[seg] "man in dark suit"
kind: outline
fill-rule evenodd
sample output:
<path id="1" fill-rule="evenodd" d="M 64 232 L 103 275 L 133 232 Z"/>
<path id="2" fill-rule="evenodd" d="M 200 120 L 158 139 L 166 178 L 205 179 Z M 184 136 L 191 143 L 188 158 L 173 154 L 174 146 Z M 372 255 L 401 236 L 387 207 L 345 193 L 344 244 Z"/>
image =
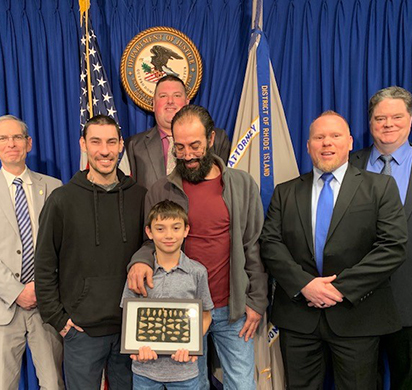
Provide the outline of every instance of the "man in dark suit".
<path id="1" fill-rule="evenodd" d="M 412 96 L 410 92 L 397 86 L 392 86 L 379 91 L 370 99 L 369 108 L 370 131 L 374 140 L 374 145 L 351 154 L 350 161 L 354 166 L 378 173 L 382 172 L 393 176 L 398 186 L 402 203 L 405 210 L 408 226 L 409 237 L 412 237 L 412 192 L 411 185 L 412 147 L 408 140 L 411 129 L 412 116 Z M 412 383 L 412 243 L 408 242 L 406 261 L 402 265 L 391 277 L 392 288 L 402 322 L 402 329 L 395 333 L 382 337 L 381 344 L 387 354 L 390 367 L 391 389 L 412 389 Z"/>
<path id="2" fill-rule="evenodd" d="M 171 122 L 175 114 L 184 106 L 190 103 L 187 96 L 185 86 L 182 80 L 177 77 L 172 75 L 168 75 L 159 80 L 156 87 L 153 99 L 153 108 L 156 124 L 154 127 L 143 132 L 132 136 L 127 139 L 125 147 L 130 164 L 131 174 L 138 184 L 148 189 L 158 180 L 171 172 L 175 165 L 175 159 L 172 151 L 173 143 L 171 128 Z M 212 151 L 220 157 L 227 163 L 228 158 L 230 151 L 230 142 L 224 130 L 215 128 L 215 139 Z"/>
<path id="3" fill-rule="evenodd" d="M 390 333 L 400 329 L 400 322 L 389 283 L 389 277 L 404 260 L 407 237 L 406 222 L 395 181 L 389 176 L 378 175 L 358 169 L 348 163 L 349 152 L 352 148 L 352 139 L 346 120 L 335 112 L 327 111 L 312 123 L 307 145 L 314 167 L 312 172 L 276 187 L 261 236 L 261 256 L 269 271 L 277 281 L 272 317 L 272 322 L 280 328 L 280 341 L 288 389 L 321 389 L 323 384 L 326 364 L 330 355 L 337 389 L 360 390 L 375 389 L 376 381 L 379 335 Z"/>
<path id="4" fill-rule="evenodd" d="M 0 116 L 0 158 L 2 165 L 0 172 L 0 389 L 17 389 L 19 381 L 21 364 L 27 341 L 30 347 L 40 386 L 45 389 L 64 389 L 62 374 L 62 339 L 50 325 L 44 324 L 38 311 L 34 277 L 34 250 L 38 226 L 38 217 L 47 198 L 53 190 L 62 185 L 60 180 L 31 171 L 26 165 L 26 158 L 32 147 L 32 140 L 28 133 L 27 125 L 19 119 L 11 115 Z"/>

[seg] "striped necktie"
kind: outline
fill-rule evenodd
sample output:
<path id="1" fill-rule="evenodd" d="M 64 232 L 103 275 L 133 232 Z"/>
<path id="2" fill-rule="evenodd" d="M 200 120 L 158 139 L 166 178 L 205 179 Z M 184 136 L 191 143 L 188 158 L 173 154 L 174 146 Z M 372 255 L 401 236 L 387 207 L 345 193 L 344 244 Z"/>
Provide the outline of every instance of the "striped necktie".
<path id="1" fill-rule="evenodd" d="M 25 284 L 34 279 L 34 250 L 32 230 L 30 217 L 26 195 L 22 185 L 23 183 L 22 178 L 15 178 L 13 183 L 16 187 L 15 200 L 15 211 L 20 234 L 23 252 L 22 257 L 21 283 Z"/>

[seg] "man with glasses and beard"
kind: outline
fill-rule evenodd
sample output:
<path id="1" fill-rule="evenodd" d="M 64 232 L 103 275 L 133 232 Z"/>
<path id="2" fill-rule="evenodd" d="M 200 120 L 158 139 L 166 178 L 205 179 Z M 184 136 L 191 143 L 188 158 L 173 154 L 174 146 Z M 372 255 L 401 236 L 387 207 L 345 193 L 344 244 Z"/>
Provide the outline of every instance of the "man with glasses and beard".
<path id="1" fill-rule="evenodd" d="M 172 123 L 172 131 L 175 147 L 176 167 L 170 175 L 161 179 L 152 186 L 147 195 L 145 207 L 146 213 L 155 204 L 162 200 L 169 199 L 181 205 L 188 212 L 190 231 L 185 243 L 185 252 L 189 257 L 198 261 L 207 268 L 209 285 L 215 309 L 212 312 L 212 323 L 209 330 L 223 368 L 225 388 L 246 389 L 255 389 L 254 374 L 254 355 L 253 338 L 261 318 L 267 306 L 267 277 L 260 259 L 258 239 L 263 225 L 263 210 L 257 185 L 249 174 L 243 171 L 227 168 L 221 159 L 211 152 L 215 136 L 213 120 L 207 110 L 200 106 L 190 105 L 182 108 L 174 117 Z M 147 240 L 143 247 L 135 253 L 129 266 L 128 280 L 129 288 L 140 294 L 147 295 L 145 284 L 152 289 L 153 245 Z M 207 344 L 205 339 L 204 346 L 204 354 L 199 360 L 199 380 L 201 389 L 208 389 L 206 354 Z"/>

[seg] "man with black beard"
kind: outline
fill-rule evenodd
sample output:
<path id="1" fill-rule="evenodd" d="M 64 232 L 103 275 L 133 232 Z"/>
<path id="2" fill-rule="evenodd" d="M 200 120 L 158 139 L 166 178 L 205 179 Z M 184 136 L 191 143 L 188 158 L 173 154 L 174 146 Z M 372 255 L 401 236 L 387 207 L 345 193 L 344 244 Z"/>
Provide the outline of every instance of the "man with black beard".
<path id="1" fill-rule="evenodd" d="M 267 306 L 267 277 L 260 259 L 258 238 L 263 225 L 263 211 L 257 185 L 249 174 L 243 171 L 227 168 L 221 159 L 211 152 L 215 136 L 213 120 L 207 110 L 200 106 L 190 105 L 182 108 L 175 116 L 172 122 L 172 131 L 175 147 L 176 167 L 170 175 L 161 179 L 153 185 L 147 194 L 145 207 L 146 213 L 154 204 L 166 199 L 172 200 L 185 208 L 189 216 L 190 231 L 185 243 L 185 252 L 189 257 L 198 261 L 207 268 L 209 285 L 215 308 L 212 312 L 212 323 L 209 329 L 223 368 L 225 388 L 244 389 L 255 389 L 254 374 L 254 355 L 253 338 L 261 318 Z M 153 261 L 153 245 L 147 240 L 143 247 L 135 253 L 129 265 L 128 283 L 131 290 L 146 296 L 145 280 L 148 287 L 152 289 Z M 207 343 L 204 341 L 204 354 L 199 360 L 199 380 L 201 389 L 208 389 L 206 354 Z"/>

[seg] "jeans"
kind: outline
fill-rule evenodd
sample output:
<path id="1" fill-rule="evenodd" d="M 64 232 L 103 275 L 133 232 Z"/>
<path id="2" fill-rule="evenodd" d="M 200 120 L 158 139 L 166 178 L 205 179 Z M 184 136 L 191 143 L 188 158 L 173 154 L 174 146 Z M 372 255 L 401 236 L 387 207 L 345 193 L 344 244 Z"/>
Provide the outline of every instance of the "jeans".
<path id="1" fill-rule="evenodd" d="M 107 363 L 107 374 L 110 387 L 110 390 L 132 390 L 132 384 L 131 360 L 129 355 L 120 354 L 120 333 L 106 336 L 93 337 L 89 336 L 84 332 L 79 332 L 72 327 L 64 338 L 64 365 L 66 386 L 67 390 L 99 390 L 102 377 L 102 373 Z"/>
<path id="2" fill-rule="evenodd" d="M 198 377 L 197 377 L 183 381 L 173 382 L 159 382 L 139 375 L 133 374 L 133 390 L 163 390 L 165 386 L 167 390 L 199 390 L 199 381 Z"/>
<path id="3" fill-rule="evenodd" d="M 198 361 L 200 389 L 207 390 L 211 387 L 208 380 L 207 359 L 207 336 L 210 332 L 216 350 L 223 369 L 223 381 L 224 389 L 237 390 L 253 390 L 257 388 L 254 379 L 254 344 L 253 339 L 249 339 L 247 343 L 238 335 L 246 320 L 246 316 L 233 323 L 229 323 L 229 306 L 220 308 L 212 309 L 212 322 L 208 331 L 203 340 L 203 356 L 200 356 Z"/>

